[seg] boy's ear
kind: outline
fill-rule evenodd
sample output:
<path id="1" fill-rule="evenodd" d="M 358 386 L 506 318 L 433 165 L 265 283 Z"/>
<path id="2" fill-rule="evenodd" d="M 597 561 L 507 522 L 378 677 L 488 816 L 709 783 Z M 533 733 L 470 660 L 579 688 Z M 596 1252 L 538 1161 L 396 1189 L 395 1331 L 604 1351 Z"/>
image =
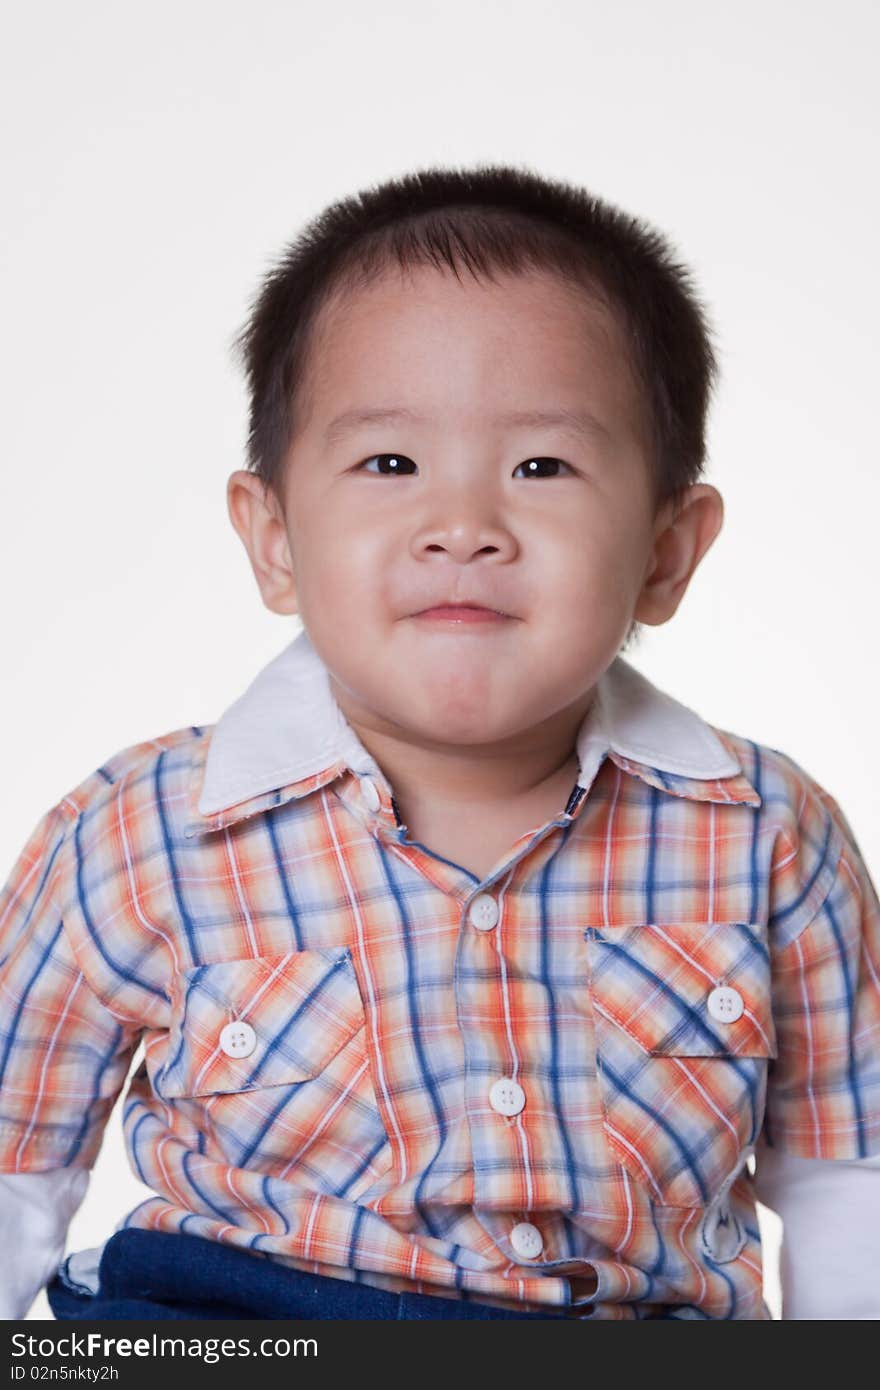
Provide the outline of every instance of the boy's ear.
<path id="1" fill-rule="evenodd" d="M 723 525 L 724 505 L 720 491 L 708 484 L 692 485 L 674 514 L 670 505 L 662 509 L 655 525 L 653 550 L 642 589 L 633 614 L 635 620 L 650 625 L 659 625 L 669 620 L 677 610 L 696 568 L 715 540 Z"/>
<path id="2" fill-rule="evenodd" d="M 274 493 L 254 474 L 245 470 L 236 470 L 229 478 L 227 484 L 227 506 L 229 517 L 247 552 L 264 604 L 270 611 L 280 614 L 291 614 L 299 612 L 289 538 L 282 509 Z"/>

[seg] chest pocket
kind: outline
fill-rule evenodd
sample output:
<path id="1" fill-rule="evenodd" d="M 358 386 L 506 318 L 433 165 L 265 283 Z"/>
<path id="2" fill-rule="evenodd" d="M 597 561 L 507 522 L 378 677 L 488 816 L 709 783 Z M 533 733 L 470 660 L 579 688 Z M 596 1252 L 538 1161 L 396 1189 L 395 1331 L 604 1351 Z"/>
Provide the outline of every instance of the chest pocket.
<path id="1" fill-rule="evenodd" d="M 180 1100 L 189 1119 L 225 1161 L 294 1179 L 297 1168 L 313 1184 L 350 1194 L 366 1184 L 391 1161 L 387 1139 L 372 1084 L 366 1042 L 366 1016 L 349 949 L 338 947 L 294 951 L 279 955 L 217 962 L 186 969 L 176 981 L 165 1061 L 152 1078 L 153 1088 L 162 1099 Z"/>
<path id="2" fill-rule="evenodd" d="M 175 994 L 166 1065 L 155 1082 L 157 1091 L 164 1097 L 198 1096 L 269 1087 L 315 1077 L 365 1022 L 362 1003 L 349 952 L 345 948 L 293 951 L 280 956 L 248 958 L 197 966 L 182 972 Z"/>
<path id="3" fill-rule="evenodd" d="M 766 929 L 762 924 L 722 922 L 703 924 L 654 924 L 586 929 L 590 995 L 595 1026 L 598 1081 L 606 1136 L 619 1162 L 661 1205 L 704 1206 L 712 1201 L 762 1127 L 769 1059 L 777 1055 L 771 1000 L 771 978 Z"/>

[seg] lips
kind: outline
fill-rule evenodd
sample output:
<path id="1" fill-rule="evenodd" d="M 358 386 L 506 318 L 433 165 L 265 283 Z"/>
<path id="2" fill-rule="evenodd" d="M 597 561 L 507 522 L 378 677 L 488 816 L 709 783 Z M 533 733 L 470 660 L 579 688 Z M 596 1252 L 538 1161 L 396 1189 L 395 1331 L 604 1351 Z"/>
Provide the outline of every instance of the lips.
<path id="1" fill-rule="evenodd" d="M 418 619 L 427 620 L 464 623 L 483 622 L 501 622 L 511 618 L 508 614 L 479 605 L 463 604 L 443 604 L 418 612 L 412 616 Z"/>
<path id="2" fill-rule="evenodd" d="M 464 603 L 450 602 L 448 603 L 443 603 L 418 611 L 422 612 L 435 611 L 459 611 L 465 609 L 479 611 L 490 611 L 500 612 L 500 610 L 495 610 L 486 605 L 474 603 Z"/>

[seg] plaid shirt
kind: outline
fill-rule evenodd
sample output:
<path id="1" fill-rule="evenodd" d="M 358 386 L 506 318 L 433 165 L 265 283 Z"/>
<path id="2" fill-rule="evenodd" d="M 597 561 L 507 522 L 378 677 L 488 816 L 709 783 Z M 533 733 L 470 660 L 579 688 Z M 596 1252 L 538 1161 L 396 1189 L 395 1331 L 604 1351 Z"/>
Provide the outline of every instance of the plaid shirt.
<path id="1" fill-rule="evenodd" d="M 880 1150 L 880 902 L 852 832 L 836 801 L 787 755 L 709 725 L 618 657 L 604 674 L 578 735 L 579 780 L 558 816 L 518 838 L 483 880 L 407 836 L 388 781 L 333 701 L 324 668 L 304 630 L 267 666 L 215 725 L 181 729 L 117 753 L 41 817 L 0 895 L 0 1174 L 45 1174 L 91 1168 L 140 1039 L 146 1051 L 124 1097 L 123 1126 L 131 1166 L 153 1193 L 119 1225 L 199 1235 L 256 1250 L 293 1267 L 385 1288 L 570 1309 L 592 1318 L 767 1318 L 751 1159 L 764 1146 L 803 1157 L 858 1160 Z"/>

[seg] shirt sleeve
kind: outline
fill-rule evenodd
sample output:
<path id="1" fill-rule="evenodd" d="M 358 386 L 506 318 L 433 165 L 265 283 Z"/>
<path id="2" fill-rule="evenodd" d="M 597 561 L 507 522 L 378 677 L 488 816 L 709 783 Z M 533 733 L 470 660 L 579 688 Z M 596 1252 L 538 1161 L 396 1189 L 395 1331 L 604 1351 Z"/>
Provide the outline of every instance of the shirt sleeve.
<path id="1" fill-rule="evenodd" d="M 762 1140 L 763 1145 L 807 1159 L 859 1160 L 880 1154 L 880 906 L 877 891 L 849 823 L 837 803 L 823 788 L 805 776 L 796 843 L 789 846 L 782 862 L 775 917 L 771 915 L 770 939 L 773 1010 L 778 1055 L 770 1062 Z"/>
<path id="2" fill-rule="evenodd" d="M 126 1078 L 141 1031 L 116 1013 L 99 997 L 80 968 L 65 921 L 64 903 L 73 911 L 78 889 L 77 864 L 70 847 L 77 816 L 63 801 L 44 814 L 31 833 L 0 892 L 0 1173 L 37 1173 L 72 1167 L 91 1168 L 98 1154 L 109 1114 Z"/>
<path id="3" fill-rule="evenodd" d="M 796 815 L 782 837 L 771 890 L 770 944 L 773 1009 L 778 1054 L 769 1065 L 764 1123 L 755 1150 L 754 1195 L 782 1220 L 780 1272 L 783 1319 L 880 1319 L 880 1292 L 876 1278 L 876 1252 L 880 1244 L 880 904 L 875 886 L 849 822 L 835 799 L 800 767 L 788 760 L 796 779 Z"/>

